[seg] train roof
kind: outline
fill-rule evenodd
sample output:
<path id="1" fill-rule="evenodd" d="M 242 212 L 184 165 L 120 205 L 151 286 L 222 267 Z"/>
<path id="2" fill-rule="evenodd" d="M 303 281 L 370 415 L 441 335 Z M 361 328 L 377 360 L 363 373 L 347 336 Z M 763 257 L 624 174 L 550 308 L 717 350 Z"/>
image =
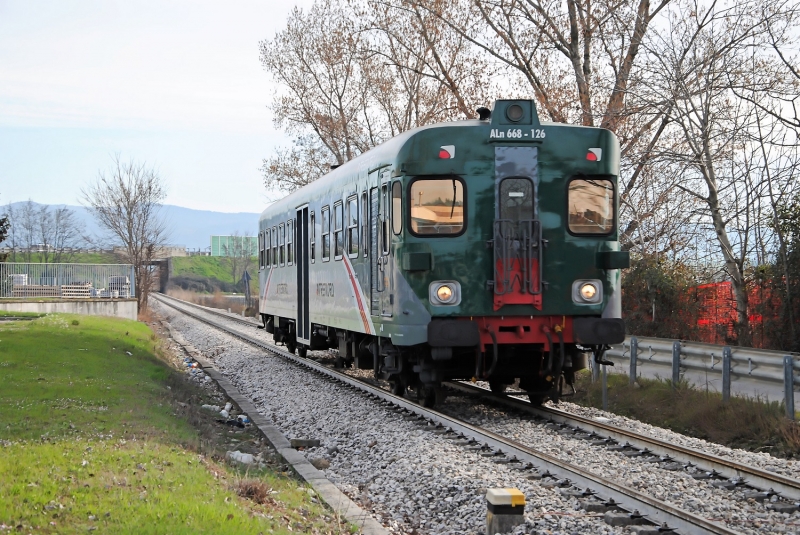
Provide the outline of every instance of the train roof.
<path id="1" fill-rule="evenodd" d="M 363 172 L 371 171 L 390 164 L 393 158 L 412 137 L 421 132 L 428 130 L 445 127 L 468 127 L 487 126 L 488 122 L 477 119 L 466 119 L 466 120 L 442 122 L 418 127 L 404 132 L 365 152 L 327 173 L 318 179 L 271 204 L 262 211 L 260 219 L 264 217 L 267 212 L 271 213 L 282 204 L 294 208 L 299 196 L 313 195 L 318 190 L 322 190 L 328 187 L 330 183 L 348 176 L 356 176 Z"/>

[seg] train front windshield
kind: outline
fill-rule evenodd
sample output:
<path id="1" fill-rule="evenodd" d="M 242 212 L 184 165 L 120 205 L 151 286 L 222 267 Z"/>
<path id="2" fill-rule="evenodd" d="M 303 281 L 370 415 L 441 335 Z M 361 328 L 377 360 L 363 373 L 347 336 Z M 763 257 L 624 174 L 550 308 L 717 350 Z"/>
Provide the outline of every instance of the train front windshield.
<path id="1" fill-rule="evenodd" d="M 464 185 L 460 178 L 423 178 L 417 179 L 411 184 L 409 197 L 411 232 L 416 235 L 425 236 L 442 236 L 460 234 L 464 228 Z"/>

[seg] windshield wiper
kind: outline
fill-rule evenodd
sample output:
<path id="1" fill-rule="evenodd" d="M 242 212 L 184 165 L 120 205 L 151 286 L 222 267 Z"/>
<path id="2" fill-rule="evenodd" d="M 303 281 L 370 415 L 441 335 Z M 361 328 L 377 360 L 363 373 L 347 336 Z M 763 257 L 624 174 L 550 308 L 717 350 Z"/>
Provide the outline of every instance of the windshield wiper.
<path id="1" fill-rule="evenodd" d="M 453 201 L 451 206 L 451 210 L 450 219 L 452 220 L 456 203 L 456 184 L 455 179 L 452 180 L 453 188 Z"/>

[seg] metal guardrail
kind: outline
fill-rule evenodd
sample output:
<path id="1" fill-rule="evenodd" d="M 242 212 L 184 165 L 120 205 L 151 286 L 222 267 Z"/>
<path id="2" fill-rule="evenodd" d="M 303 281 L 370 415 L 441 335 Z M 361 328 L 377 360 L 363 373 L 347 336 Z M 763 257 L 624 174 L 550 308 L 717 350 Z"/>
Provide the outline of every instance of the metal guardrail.
<path id="1" fill-rule="evenodd" d="M 721 376 L 723 402 L 730 398 L 731 379 L 745 379 L 766 384 L 783 384 L 787 417 L 794 419 L 794 386 L 800 382 L 800 354 L 796 353 L 729 346 L 724 346 L 686 341 L 630 336 L 622 344 L 616 345 L 605 354 L 610 360 L 629 361 L 629 376 L 632 384 L 636 379 L 639 365 L 653 365 L 671 368 L 671 376 L 673 383 L 678 383 L 682 372 L 690 370 Z"/>
<path id="2" fill-rule="evenodd" d="M 133 266 L 129 264 L 67 264 L 45 263 L 20 263 L 0 262 L 0 298 L 23 298 L 46 297 L 71 298 L 133 298 L 136 294 Z"/>

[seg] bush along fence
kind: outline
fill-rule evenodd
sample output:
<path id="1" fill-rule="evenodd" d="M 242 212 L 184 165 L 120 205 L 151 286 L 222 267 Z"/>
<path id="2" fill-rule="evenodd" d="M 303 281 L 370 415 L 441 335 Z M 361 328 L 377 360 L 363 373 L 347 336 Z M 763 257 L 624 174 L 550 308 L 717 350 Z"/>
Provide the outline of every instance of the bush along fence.
<path id="1" fill-rule="evenodd" d="M 658 366 L 662 368 L 671 368 L 671 377 L 673 385 L 679 384 L 682 372 L 689 370 L 696 371 L 721 378 L 722 384 L 721 393 L 724 401 L 728 401 L 730 397 L 732 379 L 748 379 L 758 384 L 773 386 L 782 383 L 787 417 L 795 420 L 794 397 L 794 386 L 800 383 L 800 354 L 749 348 L 725 346 L 685 341 L 630 336 L 621 344 L 614 346 L 606 352 L 606 358 L 618 361 L 628 361 L 630 382 L 635 382 L 640 366 Z M 594 372 L 596 378 L 599 371 L 595 366 Z"/>
<path id="2" fill-rule="evenodd" d="M 72 298 L 134 298 L 136 294 L 133 266 L 129 264 L 65 264 L 43 263 L 15 263 L 1 262 L 0 267 L 0 298 L 42 298 L 46 297 L 67 299 Z"/>

